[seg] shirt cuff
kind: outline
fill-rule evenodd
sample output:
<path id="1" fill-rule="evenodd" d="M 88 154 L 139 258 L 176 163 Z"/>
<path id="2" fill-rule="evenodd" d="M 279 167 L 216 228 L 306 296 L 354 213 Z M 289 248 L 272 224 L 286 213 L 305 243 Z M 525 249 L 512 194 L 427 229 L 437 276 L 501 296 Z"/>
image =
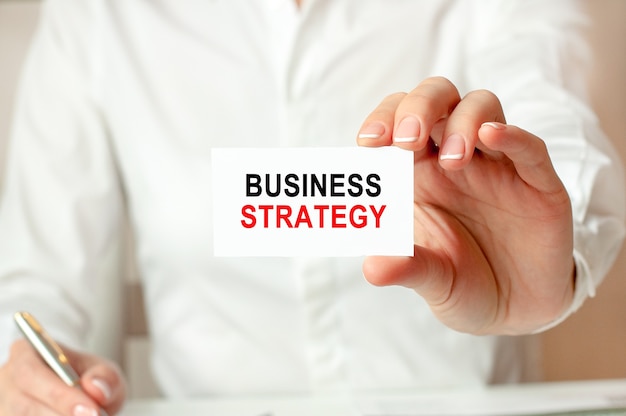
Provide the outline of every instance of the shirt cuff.
<path id="1" fill-rule="evenodd" d="M 564 321 L 581 307 L 587 298 L 594 297 L 596 293 L 596 288 L 591 273 L 590 268 L 584 257 L 575 249 L 573 254 L 576 270 L 574 294 L 573 299 L 570 305 L 559 317 L 547 324 L 533 331 L 533 334 L 541 333 L 558 325 Z"/>

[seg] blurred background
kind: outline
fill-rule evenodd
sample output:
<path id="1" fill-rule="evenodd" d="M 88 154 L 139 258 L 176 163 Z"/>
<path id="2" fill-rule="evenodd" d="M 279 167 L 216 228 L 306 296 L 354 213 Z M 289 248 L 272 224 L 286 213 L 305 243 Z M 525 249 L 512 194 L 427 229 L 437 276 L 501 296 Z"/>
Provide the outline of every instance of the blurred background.
<path id="1" fill-rule="evenodd" d="M 560 326 L 537 336 L 540 347 L 543 372 L 541 378 L 548 381 L 612 378 L 626 378 L 626 247 L 624 247 L 612 271 L 598 291 L 597 296 L 587 301 L 582 309 Z M 626 0 L 586 0 L 592 20 L 589 35 L 595 51 L 594 70 L 590 80 L 592 87 L 592 103 L 599 116 L 601 126 L 613 141 L 622 158 L 626 162 Z M 106 334 L 94 340 L 101 353 L 120 362 L 129 377 L 132 397 L 146 397 L 156 394 L 148 373 L 147 353 L 150 347 L 146 336 L 140 289 L 130 250 L 123 250 L 117 254 L 126 260 L 123 270 L 114 272 L 122 276 L 119 282 L 106 290 L 113 293 L 121 289 L 125 295 L 124 305 L 106 300 L 103 304 L 103 326 Z M 37 21 L 40 0 L 0 0 L 0 193 L 4 172 L 4 162 L 16 87 L 26 50 Z M 117 330 L 119 337 L 110 337 L 109 330 Z M 615 192 L 626 192 L 624 188 Z"/>

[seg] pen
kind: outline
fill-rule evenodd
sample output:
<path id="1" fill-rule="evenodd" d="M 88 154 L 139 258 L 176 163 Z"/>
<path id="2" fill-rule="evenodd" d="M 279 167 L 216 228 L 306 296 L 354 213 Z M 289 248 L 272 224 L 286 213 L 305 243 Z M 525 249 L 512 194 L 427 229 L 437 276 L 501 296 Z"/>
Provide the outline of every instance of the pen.
<path id="1" fill-rule="evenodd" d="M 25 337 L 51 369 L 69 386 L 80 388 L 80 378 L 76 372 L 72 367 L 66 355 L 56 342 L 51 338 L 35 318 L 29 312 L 18 312 L 14 314 L 14 319 L 17 325 Z M 103 409 L 99 409 L 99 416 L 107 416 L 107 414 Z"/>

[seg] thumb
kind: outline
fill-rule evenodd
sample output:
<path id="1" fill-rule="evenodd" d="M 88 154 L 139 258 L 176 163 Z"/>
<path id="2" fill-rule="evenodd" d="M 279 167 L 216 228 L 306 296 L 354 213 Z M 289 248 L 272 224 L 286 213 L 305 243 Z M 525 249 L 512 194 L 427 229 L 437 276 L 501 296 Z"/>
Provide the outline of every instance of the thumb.
<path id="1" fill-rule="evenodd" d="M 413 257 L 371 256 L 365 259 L 363 265 L 363 274 L 370 283 L 376 286 L 383 286 L 398 285 L 413 289 L 427 301 L 431 306 L 443 303 L 449 298 L 453 284 L 453 266 L 443 257 L 438 255 L 435 251 L 415 245 Z"/>

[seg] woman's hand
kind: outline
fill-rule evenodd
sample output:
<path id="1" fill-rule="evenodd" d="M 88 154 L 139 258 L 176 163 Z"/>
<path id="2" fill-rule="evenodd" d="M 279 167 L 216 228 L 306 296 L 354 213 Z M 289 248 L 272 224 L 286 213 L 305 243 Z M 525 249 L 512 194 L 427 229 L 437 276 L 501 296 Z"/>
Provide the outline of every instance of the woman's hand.
<path id="1" fill-rule="evenodd" d="M 81 378 L 81 389 L 68 386 L 48 367 L 29 343 L 24 340 L 18 340 L 12 346 L 9 359 L 0 369 L 0 416 L 24 416 L 53 415 L 98 416 L 100 407 L 110 415 L 114 415 L 121 409 L 125 396 L 125 383 L 117 366 L 101 358 L 80 353 L 64 348 L 64 352 Z"/>
<path id="2" fill-rule="evenodd" d="M 506 124 L 502 108 L 496 96 L 487 91 L 474 91 L 461 98 L 455 86 L 445 78 L 428 78 L 410 93 L 389 95 L 366 119 L 359 133 L 358 145 L 372 147 L 394 145 L 414 152 L 414 257 L 367 257 L 363 266 L 365 277 L 374 285 L 402 285 L 413 289 L 427 301 L 435 315 L 445 324 L 457 330 L 477 334 L 516 334 L 532 332 L 560 316 L 571 303 L 574 291 L 573 230 L 571 207 L 568 195 L 553 167 L 544 142 L 539 138 L 517 127 Z"/>

